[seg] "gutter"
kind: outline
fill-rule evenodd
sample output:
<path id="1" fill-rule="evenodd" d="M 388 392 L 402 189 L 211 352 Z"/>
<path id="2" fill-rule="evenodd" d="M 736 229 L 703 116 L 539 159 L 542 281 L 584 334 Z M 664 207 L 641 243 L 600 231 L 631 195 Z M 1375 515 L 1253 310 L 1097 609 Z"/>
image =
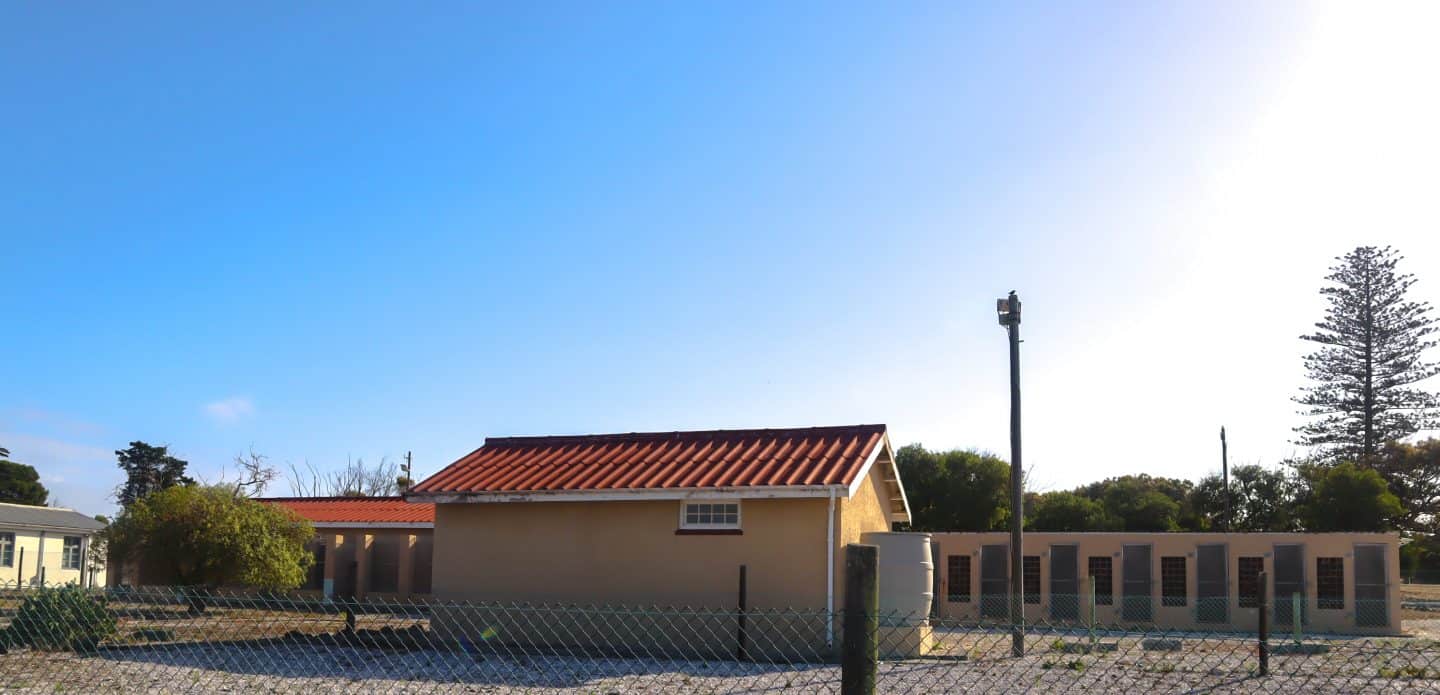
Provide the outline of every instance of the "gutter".
<path id="1" fill-rule="evenodd" d="M 834 645 L 834 575 L 835 553 L 835 515 L 836 505 L 835 488 L 831 487 L 828 499 L 827 527 L 826 546 L 826 601 L 827 605 L 826 626 L 826 649 L 832 649 Z"/>

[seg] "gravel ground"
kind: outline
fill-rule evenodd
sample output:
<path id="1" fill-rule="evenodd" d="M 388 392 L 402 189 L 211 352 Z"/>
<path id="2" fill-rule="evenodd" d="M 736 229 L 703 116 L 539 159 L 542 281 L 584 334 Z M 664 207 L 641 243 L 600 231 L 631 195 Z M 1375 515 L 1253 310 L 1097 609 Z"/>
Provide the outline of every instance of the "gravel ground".
<path id="1" fill-rule="evenodd" d="M 110 650 L 95 656 L 19 653 L 0 656 L 0 689 L 21 693 L 90 692 L 161 693 L 222 692 L 318 693 L 385 692 L 669 693 L 838 692 L 840 674 L 837 666 L 820 664 L 761 665 L 717 662 L 613 659 L 543 656 L 474 656 L 463 653 L 432 651 L 401 652 L 351 647 L 284 644 L 254 646 L 173 644 Z M 1440 650 L 1432 644 L 1408 640 L 1331 641 L 1325 654 L 1286 654 L 1278 643 L 1269 677 L 1255 677 L 1253 645 L 1213 640 L 1178 645 L 1124 639 L 1107 643 L 1115 649 L 1088 654 L 1057 643 L 1034 642 L 1024 659 L 983 656 L 889 662 L 880 665 L 879 690 L 886 693 L 973 692 L 1178 693 L 1223 692 L 1256 693 L 1440 693 Z"/>

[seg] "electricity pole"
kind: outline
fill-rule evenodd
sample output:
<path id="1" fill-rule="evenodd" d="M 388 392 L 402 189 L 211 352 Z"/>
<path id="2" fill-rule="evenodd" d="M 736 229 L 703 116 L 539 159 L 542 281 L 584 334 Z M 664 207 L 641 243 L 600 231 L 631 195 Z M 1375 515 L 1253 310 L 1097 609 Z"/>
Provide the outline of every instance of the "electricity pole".
<path id="1" fill-rule="evenodd" d="M 1012 625 L 1012 654 L 1017 657 L 1024 656 L 1023 575 L 1023 482 L 1021 452 L 1021 420 L 1019 356 L 1019 326 L 1021 319 L 1021 303 L 1013 289 L 1007 297 L 997 300 L 997 310 L 1000 324 L 1008 329 L 1011 397 L 1010 420 L 1011 458 L 1011 564 L 1010 617 Z"/>
<path id="2" fill-rule="evenodd" d="M 1227 532 L 1231 531 L 1232 519 L 1232 504 L 1228 478 L 1228 452 L 1225 427 L 1222 426 L 1220 432 L 1220 438 L 1222 446 L 1222 479 L 1223 495 L 1225 506 L 1225 516 L 1223 526 L 1223 530 Z"/>

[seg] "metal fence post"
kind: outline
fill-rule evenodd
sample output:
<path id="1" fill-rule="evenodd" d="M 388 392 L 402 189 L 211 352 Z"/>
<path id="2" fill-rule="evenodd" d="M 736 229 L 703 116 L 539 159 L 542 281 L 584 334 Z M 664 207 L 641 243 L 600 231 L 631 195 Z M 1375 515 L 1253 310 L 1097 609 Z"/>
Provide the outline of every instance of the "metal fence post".
<path id="1" fill-rule="evenodd" d="M 1292 611 L 1291 615 L 1292 623 L 1292 631 L 1294 644 L 1299 645 L 1302 641 L 1301 625 L 1302 605 L 1302 597 L 1300 593 L 1292 593 Z"/>
<path id="2" fill-rule="evenodd" d="M 737 628 L 737 646 L 736 657 L 739 662 L 747 660 L 746 636 L 747 587 L 747 566 L 742 564 L 739 568 L 738 601 Z"/>
<path id="3" fill-rule="evenodd" d="M 841 649 L 842 671 L 841 695 L 874 695 L 876 691 L 876 679 L 878 667 L 878 645 L 877 641 L 879 600 L 878 591 L 878 547 L 873 545 L 849 544 L 845 550 L 845 591 Z"/>
<path id="4" fill-rule="evenodd" d="M 1088 621 L 1089 627 L 1089 637 L 1092 648 L 1096 641 L 1096 578 L 1092 575 L 1088 577 L 1089 581 Z"/>
<path id="5" fill-rule="evenodd" d="M 1268 639 L 1269 626 L 1268 621 L 1269 606 L 1267 599 L 1267 590 L 1268 572 L 1260 571 L 1257 578 L 1258 588 L 1258 600 L 1257 604 L 1259 613 L 1258 632 L 1259 675 L 1264 676 L 1268 675 L 1269 656 Z"/>

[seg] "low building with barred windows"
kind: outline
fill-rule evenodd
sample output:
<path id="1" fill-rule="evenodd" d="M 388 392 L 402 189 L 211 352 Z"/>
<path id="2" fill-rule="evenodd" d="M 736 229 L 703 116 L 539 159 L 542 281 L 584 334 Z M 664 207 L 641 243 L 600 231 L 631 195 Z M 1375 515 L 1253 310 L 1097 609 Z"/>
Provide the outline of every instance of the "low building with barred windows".
<path id="1" fill-rule="evenodd" d="M 1352 634 L 1400 634 L 1399 537 L 1393 533 L 1178 533 L 1034 532 L 1024 534 L 1022 553 L 1024 611 L 1028 623 L 1094 623 L 1102 626 L 1149 627 L 1184 630 L 1253 631 L 1257 628 L 1262 588 L 1276 633 L 1291 630 L 1297 609 L 1301 627 L 1307 631 Z M 1010 535 L 1003 532 L 965 533 L 932 533 L 936 615 L 948 620 L 1008 620 L 1010 594 Z"/>

